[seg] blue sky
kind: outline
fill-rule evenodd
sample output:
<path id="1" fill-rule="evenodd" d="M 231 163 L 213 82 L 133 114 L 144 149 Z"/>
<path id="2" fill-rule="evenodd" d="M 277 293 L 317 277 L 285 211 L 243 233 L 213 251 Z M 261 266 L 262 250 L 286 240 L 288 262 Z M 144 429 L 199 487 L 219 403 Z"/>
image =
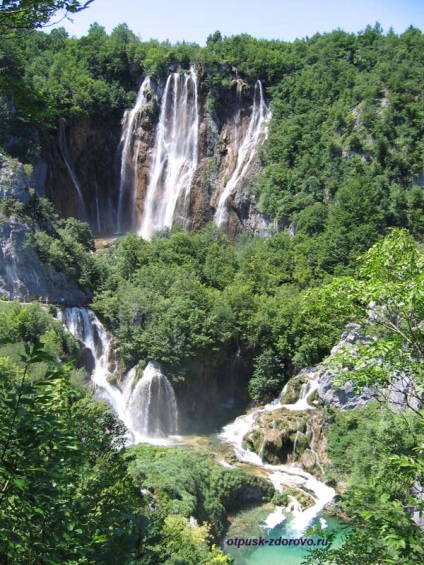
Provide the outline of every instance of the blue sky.
<path id="1" fill-rule="evenodd" d="M 85 11 L 73 16 L 74 24 L 64 20 L 59 24 L 66 28 L 71 35 L 80 36 L 86 33 L 90 24 L 96 21 L 110 32 L 117 24 L 125 22 L 137 34 L 144 40 L 152 38 L 174 42 L 182 40 L 204 44 L 208 35 L 219 29 L 223 35 L 234 35 L 240 33 L 247 33 L 258 38 L 279 39 L 291 41 L 298 37 L 312 36 L 315 32 L 328 32 L 338 28 L 348 31 L 359 31 L 378 21 L 386 32 L 392 26 L 397 33 L 401 33 L 411 24 L 424 31 L 424 0 L 94 0 L 93 4 Z"/>

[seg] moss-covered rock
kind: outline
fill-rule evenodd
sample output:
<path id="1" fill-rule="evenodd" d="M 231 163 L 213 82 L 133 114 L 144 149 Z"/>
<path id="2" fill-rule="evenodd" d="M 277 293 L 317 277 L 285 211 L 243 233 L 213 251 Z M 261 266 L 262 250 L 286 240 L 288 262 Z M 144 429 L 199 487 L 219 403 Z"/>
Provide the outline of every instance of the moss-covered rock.
<path id="1" fill-rule="evenodd" d="M 118 379 L 116 375 L 109 373 L 106 375 L 106 379 L 108 383 L 114 386 L 118 387 Z"/>
<path id="2" fill-rule="evenodd" d="M 259 413 L 255 428 L 245 436 L 243 444 L 245 448 L 255 452 L 267 463 L 274 464 L 299 463 L 304 469 L 317 475 L 322 475 L 322 465 L 327 463 L 326 442 L 322 432 L 322 422 L 318 413 L 310 411 L 292 411 L 285 409 L 275 411 Z"/>
<path id="3" fill-rule="evenodd" d="M 302 385 L 307 382 L 307 378 L 303 374 L 298 376 L 294 377 L 289 381 L 285 387 L 284 391 L 280 398 L 280 404 L 293 404 L 299 399 L 301 391 Z"/>

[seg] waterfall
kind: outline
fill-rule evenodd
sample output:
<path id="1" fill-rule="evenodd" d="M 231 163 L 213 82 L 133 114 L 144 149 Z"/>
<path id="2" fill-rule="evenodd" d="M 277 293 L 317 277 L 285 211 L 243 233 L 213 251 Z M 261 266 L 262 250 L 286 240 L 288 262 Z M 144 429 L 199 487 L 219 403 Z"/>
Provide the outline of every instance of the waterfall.
<path id="1" fill-rule="evenodd" d="M 324 484 L 296 465 L 272 465 L 264 463 L 259 455 L 243 447 L 243 437 L 254 428 L 258 415 L 262 412 L 273 411 L 277 408 L 287 408 L 292 405 L 282 406 L 275 402 L 262 408 L 258 408 L 245 415 L 239 417 L 232 423 L 223 428 L 220 437 L 224 442 L 232 445 L 238 460 L 259 467 L 268 477 L 277 491 L 282 492 L 284 486 L 297 489 L 303 489 L 308 493 L 313 493 L 314 504 L 305 510 L 294 500 L 291 508 L 285 509 L 292 513 L 293 519 L 290 524 L 289 530 L 296 538 L 304 534 L 310 524 L 319 513 L 335 496 L 334 489 Z M 268 527 L 274 527 L 286 519 L 283 510 L 278 508 L 268 518 L 266 522 Z M 304 394 L 306 399 L 312 392 L 305 389 Z M 308 409 L 312 408 L 306 403 Z"/>
<path id="2" fill-rule="evenodd" d="M 92 380 L 101 391 L 100 395 L 110 404 L 120 419 L 128 426 L 124 399 L 118 387 L 108 382 L 108 376 L 114 373 L 114 368 L 111 362 L 112 353 L 111 346 L 111 339 L 108 335 L 104 327 L 94 314 L 93 312 L 84 308 L 72 307 L 64 310 L 61 316 L 62 322 L 73 336 L 80 341 L 91 351 L 94 361 L 94 370 L 92 376 Z"/>
<path id="3" fill-rule="evenodd" d="M 97 183 L 96 182 L 95 187 L 95 194 L 96 214 L 96 218 L 97 230 L 99 234 L 101 231 L 100 209 L 99 203 L 98 188 Z"/>
<path id="4" fill-rule="evenodd" d="M 131 434 L 130 443 L 153 440 L 157 443 L 156 438 L 164 438 L 177 432 L 178 426 L 178 415 L 176 399 L 171 385 L 155 363 L 149 363 L 144 371 L 141 379 L 136 383 L 137 371 L 137 366 L 129 371 L 120 387 L 110 383 L 108 377 L 115 372 L 112 351 L 111 340 L 104 327 L 93 312 L 84 308 L 72 307 L 58 313 L 58 317 L 74 337 L 79 340 L 91 351 L 94 361 L 94 370 L 92 376 L 92 380 L 96 386 L 100 397 L 109 403 Z"/>
<path id="5" fill-rule="evenodd" d="M 150 78 L 148 76 L 141 84 L 135 104 L 131 111 L 127 111 L 124 117 L 123 124 L 123 130 L 121 140 L 122 149 L 120 179 L 118 206 L 118 234 L 122 231 L 123 225 L 127 224 L 131 225 L 135 225 L 136 220 L 135 215 L 135 206 L 137 169 L 138 143 L 132 143 L 135 131 L 138 128 L 142 112 L 146 105 L 148 92 L 151 90 Z M 127 210 L 130 210 L 131 216 L 129 220 L 123 216 Z"/>
<path id="6" fill-rule="evenodd" d="M 257 152 L 258 145 L 265 141 L 268 131 L 268 125 L 271 114 L 265 103 L 263 92 L 262 83 L 258 80 L 255 85 L 252 111 L 248 129 L 240 145 L 236 148 L 237 156 L 236 166 L 231 176 L 222 190 L 214 217 L 214 221 L 217 226 L 223 228 L 227 227 L 228 215 L 227 202 L 241 180 L 249 170 L 251 164 Z M 236 117 L 236 126 L 235 130 L 236 138 L 236 143 L 238 143 L 238 126 Z M 237 89 L 238 98 L 240 85 L 238 82 Z M 240 115 L 238 114 L 238 123 L 240 120 Z"/>
<path id="7" fill-rule="evenodd" d="M 127 406 L 128 414 L 133 432 L 142 437 L 164 437 L 177 434 L 178 428 L 178 413 L 175 395 L 171 385 L 167 378 L 162 374 L 157 364 L 150 362 L 146 367 L 141 378 L 134 387 L 128 399 Z"/>
<path id="8" fill-rule="evenodd" d="M 301 385 L 299 397 L 297 401 L 293 404 L 277 404 L 278 408 L 285 408 L 292 411 L 301 411 L 308 410 L 314 408 L 308 403 L 308 399 L 318 390 L 319 385 L 318 378 L 313 380 L 309 380 Z"/>
<path id="9" fill-rule="evenodd" d="M 69 160 L 67 147 L 65 134 L 64 123 L 63 119 L 59 119 L 59 147 L 67 170 L 70 178 L 78 196 L 80 206 L 81 220 L 86 221 L 88 217 L 81 189 L 75 173 L 71 165 Z"/>
<path id="10" fill-rule="evenodd" d="M 187 222 L 190 190 L 194 173 L 198 163 L 198 140 L 199 118 L 197 77 L 193 67 L 189 74 L 172 73 L 167 80 L 161 104 L 159 123 L 157 127 L 153 162 L 151 167 L 141 223 L 138 232 L 145 239 L 151 238 L 156 232 L 173 225 L 176 220 L 180 220 L 184 226 Z"/>

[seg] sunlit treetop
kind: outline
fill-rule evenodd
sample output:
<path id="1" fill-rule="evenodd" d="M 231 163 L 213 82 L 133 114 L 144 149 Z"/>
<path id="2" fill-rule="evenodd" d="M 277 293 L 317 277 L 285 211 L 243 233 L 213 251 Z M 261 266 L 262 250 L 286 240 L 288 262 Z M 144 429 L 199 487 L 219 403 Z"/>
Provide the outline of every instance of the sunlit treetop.
<path id="1" fill-rule="evenodd" d="M 4 34 L 11 30 L 18 29 L 37 29 L 45 26 L 51 19 L 56 14 L 62 19 L 87 8 L 94 0 L 87 0 L 83 1 L 71 0 L 0 0 L 0 34 Z"/>

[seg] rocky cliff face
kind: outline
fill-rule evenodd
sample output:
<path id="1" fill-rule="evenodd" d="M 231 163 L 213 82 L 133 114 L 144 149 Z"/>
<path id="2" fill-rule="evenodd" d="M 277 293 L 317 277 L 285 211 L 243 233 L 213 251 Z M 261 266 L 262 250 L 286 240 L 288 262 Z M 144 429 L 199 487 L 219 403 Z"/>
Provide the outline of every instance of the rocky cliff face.
<path id="1" fill-rule="evenodd" d="M 166 85 L 152 81 L 143 83 L 144 95 L 136 112 L 128 111 L 121 124 L 108 121 L 93 123 L 86 119 L 67 123 L 59 120 L 57 133 L 51 136 L 45 191 L 63 217 L 73 216 L 89 222 L 94 234 L 108 234 L 131 231 L 139 231 L 145 208 L 147 188 L 151 179 L 156 139 L 169 125 L 169 118 L 160 121 Z M 182 114 L 179 119 L 182 124 L 196 111 L 197 129 L 197 165 L 188 186 L 183 189 L 188 196 L 181 215 L 181 205 L 176 204 L 175 221 L 182 223 L 186 229 L 198 229 L 211 220 L 217 221 L 217 209 L 221 207 L 221 227 L 232 237 L 244 230 L 266 236 L 272 228 L 267 220 L 258 211 L 252 190 L 260 165 L 258 151 L 267 136 L 267 124 L 270 116 L 260 83 L 249 85 L 235 78 L 232 85 L 224 89 L 210 89 L 203 77 L 197 76 L 196 105 L 174 103 L 174 111 Z M 166 169 L 174 166 L 169 155 L 164 157 L 159 177 L 167 176 Z M 129 135 L 131 145 L 125 149 L 125 138 Z M 159 178 L 157 199 L 161 198 Z M 180 96 L 177 91 L 172 96 Z"/>
<path id="2" fill-rule="evenodd" d="M 82 304 L 88 302 L 90 295 L 81 290 L 63 274 L 58 272 L 52 267 L 41 262 L 36 252 L 31 247 L 27 246 L 27 237 L 32 229 L 16 217 L 7 219 L 0 216 L 0 296 L 10 300 L 17 299 L 24 301 L 39 299 L 45 301 L 66 304 Z M 16 161 L 0 155 L 0 203 L 6 198 L 12 198 L 26 204 L 29 199 L 29 180 L 22 165 Z M 38 229 L 33 225 L 33 229 Z"/>
<path id="3" fill-rule="evenodd" d="M 57 131 L 50 136 L 48 154 L 46 158 L 47 170 L 44 192 L 53 202 L 62 218 L 75 217 L 83 221 L 88 221 L 94 234 L 111 234 L 116 232 L 117 193 L 119 184 L 119 164 L 120 156 L 118 151 L 121 132 L 121 126 L 106 119 L 101 123 L 94 123 L 87 119 L 68 122 L 59 120 Z"/>
<path id="4" fill-rule="evenodd" d="M 271 229 L 270 222 L 258 211 L 253 190 L 257 174 L 260 170 L 259 150 L 266 138 L 268 121 L 271 116 L 264 102 L 259 109 L 255 106 L 256 86 L 249 85 L 238 79 L 233 82 L 230 89 L 223 93 L 215 93 L 216 99 L 211 93 L 204 90 L 201 97 L 204 101 L 201 107 L 200 132 L 199 142 L 200 156 L 190 195 L 190 227 L 196 229 L 213 219 L 232 239 L 243 230 L 264 236 L 268 235 Z M 262 112 L 262 122 L 255 118 L 258 111 Z M 219 218 L 220 204 L 225 213 Z"/>

